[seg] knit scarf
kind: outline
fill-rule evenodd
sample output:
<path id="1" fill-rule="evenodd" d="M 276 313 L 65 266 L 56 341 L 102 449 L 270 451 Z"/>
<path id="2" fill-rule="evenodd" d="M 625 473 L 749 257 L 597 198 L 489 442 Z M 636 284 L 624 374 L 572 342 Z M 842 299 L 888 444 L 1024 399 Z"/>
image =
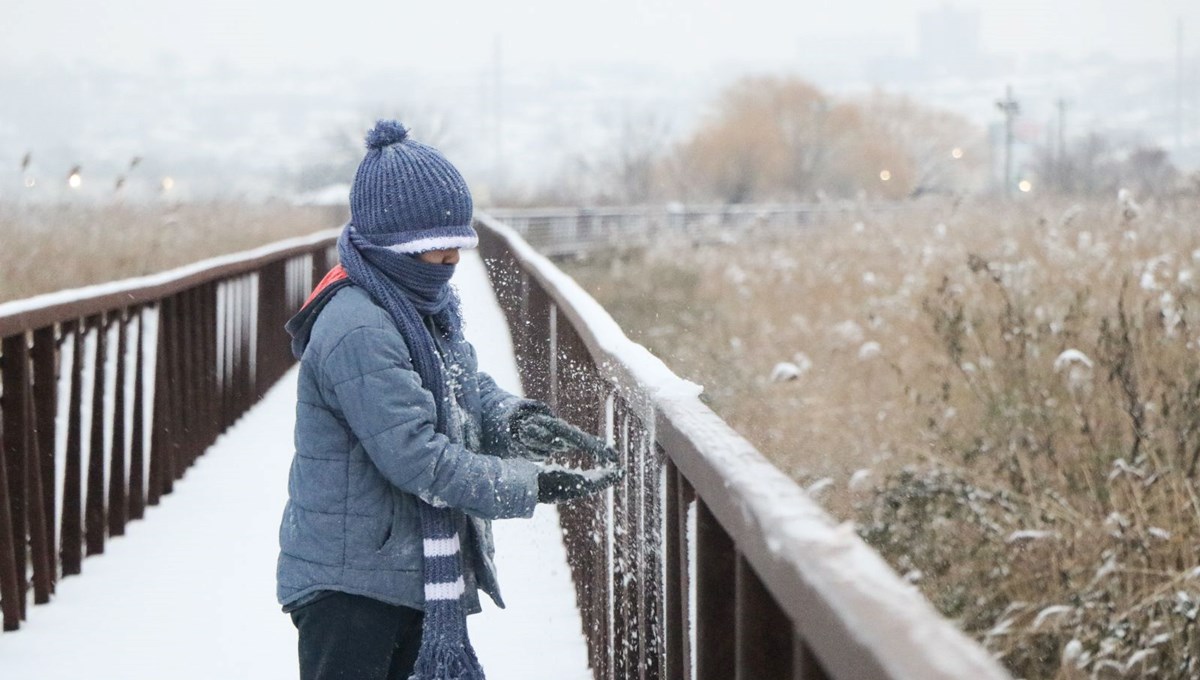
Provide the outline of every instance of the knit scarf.
<path id="1" fill-rule="evenodd" d="M 338 241 L 340 261 L 351 281 L 362 288 L 391 315 L 409 350 L 414 368 L 436 403 L 436 431 L 457 440 L 458 433 L 451 433 L 451 400 L 435 340 L 421 318 L 430 317 L 438 331 L 448 335 L 455 333 L 458 301 L 448 282 L 454 270 L 454 266 L 426 263 L 417 257 L 372 244 L 357 232 L 352 225 L 347 225 Z M 484 674 L 468 637 L 465 612 L 460 602 L 464 589 L 461 543 L 455 527 L 455 510 L 436 507 L 422 501 L 419 505 L 424 551 L 425 612 L 421 645 L 411 680 L 483 680 Z"/>

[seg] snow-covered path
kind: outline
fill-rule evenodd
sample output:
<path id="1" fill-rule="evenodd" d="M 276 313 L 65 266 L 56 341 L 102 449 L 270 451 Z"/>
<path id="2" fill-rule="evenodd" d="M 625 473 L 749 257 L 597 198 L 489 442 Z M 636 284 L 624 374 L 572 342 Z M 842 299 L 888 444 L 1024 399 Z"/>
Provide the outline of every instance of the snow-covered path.
<path id="1" fill-rule="evenodd" d="M 284 502 L 290 459 L 296 370 L 292 370 L 255 407 L 216 442 L 158 507 L 149 508 L 146 520 L 130 523 L 126 536 L 109 541 L 104 555 L 84 560 L 83 575 L 61 580 L 52 605 L 32 606 L 20 632 L 0 634 L 0 678 L 7 680 L 290 680 L 297 677 L 294 628 L 273 600 L 278 519 Z M 495 522 L 498 566 L 508 610 L 498 610 L 485 598 L 485 612 L 470 619 L 472 639 L 490 680 L 587 680 L 586 652 L 553 506 L 539 506 L 534 519 Z M 476 252 L 465 253 L 454 280 L 461 288 L 468 333 L 478 350 L 480 365 L 507 388 L 516 392 L 519 384 L 506 327 Z"/>

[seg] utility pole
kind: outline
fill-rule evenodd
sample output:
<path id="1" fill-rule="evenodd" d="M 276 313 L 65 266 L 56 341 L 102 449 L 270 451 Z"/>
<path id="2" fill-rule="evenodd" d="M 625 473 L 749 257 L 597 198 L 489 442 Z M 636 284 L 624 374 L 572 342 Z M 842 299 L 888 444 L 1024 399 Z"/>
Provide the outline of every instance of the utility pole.
<path id="1" fill-rule="evenodd" d="M 1005 115 L 1005 165 L 1003 181 L 1006 198 L 1012 196 L 1012 179 L 1013 145 L 1014 141 L 1013 124 L 1016 117 L 1019 113 L 1019 104 L 1014 98 L 1011 84 L 1006 89 L 1005 99 L 996 102 L 996 106 Z"/>
<path id="2" fill-rule="evenodd" d="M 1177 154 L 1181 152 L 1183 147 L 1183 112 L 1184 90 L 1184 22 L 1181 16 L 1177 23 L 1177 69 L 1175 131 L 1175 146 Z"/>
<path id="3" fill-rule="evenodd" d="M 1066 114 L 1069 104 L 1065 98 L 1059 98 L 1056 103 L 1058 114 L 1058 142 L 1056 156 L 1056 179 L 1059 185 L 1059 189 L 1065 191 L 1067 187 L 1067 175 L 1069 171 L 1067 158 L 1066 135 Z"/>
<path id="4" fill-rule="evenodd" d="M 1065 131 L 1066 123 L 1066 112 L 1069 106 L 1068 100 L 1061 98 L 1056 101 L 1056 106 L 1058 113 L 1058 157 L 1060 161 L 1065 159 L 1066 153 L 1066 135 Z"/>
<path id="5" fill-rule="evenodd" d="M 494 44 L 494 130 L 494 185 L 498 189 L 504 180 L 503 155 L 503 127 L 502 84 L 503 80 L 502 57 L 502 41 L 501 34 L 496 34 Z"/>

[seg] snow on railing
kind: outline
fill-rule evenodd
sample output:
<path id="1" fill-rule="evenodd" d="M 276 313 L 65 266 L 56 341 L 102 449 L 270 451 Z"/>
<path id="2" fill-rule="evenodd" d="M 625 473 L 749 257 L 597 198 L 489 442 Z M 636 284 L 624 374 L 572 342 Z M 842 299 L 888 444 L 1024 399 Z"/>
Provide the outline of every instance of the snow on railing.
<path id="1" fill-rule="evenodd" d="M 985 651 L 943 618 L 846 525 L 838 525 L 796 485 L 699 400 L 700 387 L 679 378 L 643 347 L 629 340 L 602 307 L 511 228 L 484 214 L 476 221 L 486 264 L 512 332 L 517 361 L 527 395 L 549 402 L 561 415 L 609 438 L 621 453 L 627 474 L 611 493 L 561 506 L 560 513 L 595 679 L 663 678 L 708 680 L 797 678 L 953 680 L 1009 677 Z"/>
<path id="2" fill-rule="evenodd" d="M 60 577 L 81 573 L 83 556 L 103 552 L 106 538 L 124 533 L 126 521 L 142 517 L 146 506 L 156 504 L 214 439 L 262 396 L 293 362 L 283 324 L 335 258 L 335 230 L 193 264 L 160 274 L 71 290 L 0 305 L 0 606 L 5 631 L 15 630 L 27 616 L 27 599 L 32 588 L 34 604 L 48 603 Z"/>

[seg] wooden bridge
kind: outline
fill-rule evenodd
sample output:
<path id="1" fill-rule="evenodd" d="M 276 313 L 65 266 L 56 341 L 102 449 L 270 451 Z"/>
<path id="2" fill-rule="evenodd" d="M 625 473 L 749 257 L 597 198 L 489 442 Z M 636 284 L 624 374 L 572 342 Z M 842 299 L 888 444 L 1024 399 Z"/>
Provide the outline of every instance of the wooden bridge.
<path id="1" fill-rule="evenodd" d="M 945 620 L 849 529 L 832 521 L 814 502 L 699 400 L 699 387 L 680 379 L 643 348 L 629 341 L 603 309 L 515 231 L 487 215 L 478 217 L 482 256 L 508 328 L 477 329 L 489 337 L 508 332 L 523 389 L 572 421 L 611 438 L 628 473 L 613 492 L 559 507 L 562 542 L 570 569 L 587 666 L 596 680 L 951 679 L 1008 677 L 986 652 Z M 150 277 L 0 306 L 0 605 L 5 633 L 0 638 L 0 677 L 5 677 L 5 649 L 20 648 L 23 622 L 36 625 L 41 606 L 53 609 L 64 578 L 87 580 L 95 556 L 134 519 L 167 523 L 164 499 L 187 470 L 293 366 L 283 325 L 336 256 L 332 231 Z M 275 519 L 280 508 L 261 508 Z"/>

